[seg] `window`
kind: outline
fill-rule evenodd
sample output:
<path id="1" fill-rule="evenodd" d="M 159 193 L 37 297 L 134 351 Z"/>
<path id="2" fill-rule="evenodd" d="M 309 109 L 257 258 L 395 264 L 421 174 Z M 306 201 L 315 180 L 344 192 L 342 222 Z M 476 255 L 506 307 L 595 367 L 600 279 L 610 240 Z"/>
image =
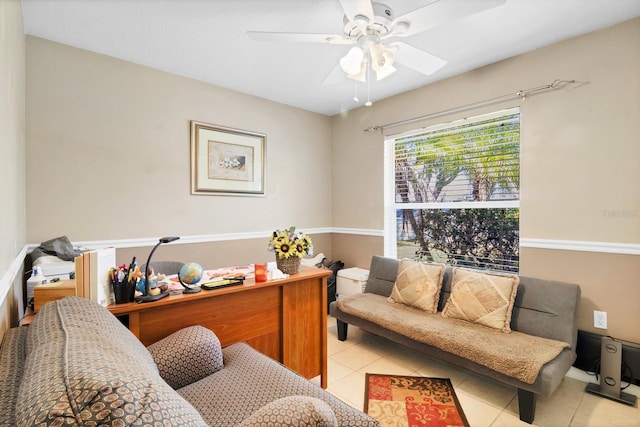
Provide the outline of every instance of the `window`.
<path id="1" fill-rule="evenodd" d="M 520 129 L 518 109 L 511 109 L 430 127 L 385 140 L 385 255 L 400 258 L 413 258 L 471 267 L 514 272 L 518 272 L 519 248 L 519 146 Z"/>

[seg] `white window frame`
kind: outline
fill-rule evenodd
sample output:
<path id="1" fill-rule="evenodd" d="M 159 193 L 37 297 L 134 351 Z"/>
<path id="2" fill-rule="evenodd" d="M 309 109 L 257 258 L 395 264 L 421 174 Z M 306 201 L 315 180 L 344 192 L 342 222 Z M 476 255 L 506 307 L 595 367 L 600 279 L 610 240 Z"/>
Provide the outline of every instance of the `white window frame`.
<path id="1" fill-rule="evenodd" d="M 489 113 L 452 121 L 409 131 L 404 133 L 390 135 L 385 138 L 384 145 L 384 257 L 397 258 L 397 237 L 396 210 L 401 209 L 414 209 L 479 208 L 520 208 L 520 200 L 472 202 L 437 202 L 401 204 L 395 202 L 395 139 L 410 137 L 429 132 L 460 126 L 467 123 L 493 119 L 502 116 L 520 114 L 520 107 L 515 107 Z"/>

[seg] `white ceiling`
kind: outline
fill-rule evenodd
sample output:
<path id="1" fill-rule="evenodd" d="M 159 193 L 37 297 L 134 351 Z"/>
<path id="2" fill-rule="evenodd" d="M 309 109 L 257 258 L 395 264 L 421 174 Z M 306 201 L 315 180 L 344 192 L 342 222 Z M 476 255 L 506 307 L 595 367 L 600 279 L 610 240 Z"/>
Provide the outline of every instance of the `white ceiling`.
<path id="1" fill-rule="evenodd" d="M 22 0 L 25 33 L 118 58 L 319 113 L 332 115 L 363 105 L 366 99 L 366 84 L 358 83 L 359 103 L 353 101 L 355 82 L 344 77 L 341 82 L 326 86 L 321 83 L 351 46 L 320 44 L 259 42 L 250 40 L 245 31 L 265 31 L 342 34 L 343 12 L 339 0 Z M 379 82 L 371 81 L 370 100 L 375 101 L 569 38 L 640 16 L 640 0 L 508 0 L 504 5 L 407 38 L 403 41 L 447 60 L 448 64 L 430 77 L 399 65 L 398 72 Z M 382 0 L 399 16 L 418 8 L 432 0 Z M 484 0 L 439 0 L 445 2 Z"/>

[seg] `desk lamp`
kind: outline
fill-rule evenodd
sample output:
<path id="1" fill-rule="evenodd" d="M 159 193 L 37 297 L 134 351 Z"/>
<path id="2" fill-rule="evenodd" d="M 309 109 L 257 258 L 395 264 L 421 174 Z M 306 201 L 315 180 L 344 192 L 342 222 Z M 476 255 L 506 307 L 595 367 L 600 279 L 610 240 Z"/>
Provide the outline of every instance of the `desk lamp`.
<path id="1" fill-rule="evenodd" d="M 149 255 L 147 261 L 145 265 L 145 295 L 141 296 L 135 298 L 135 301 L 140 303 L 156 301 L 169 295 L 169 293 L 165 291 L 157 295 L 150 295 L 150 289 L 149 280 L 151 268 L 150 263 L 152 255 L 159 246 L 164 243 L 169 243 L 179 239 L 181 237 L 161 237 L 158 243 L 154 246 Z"/>

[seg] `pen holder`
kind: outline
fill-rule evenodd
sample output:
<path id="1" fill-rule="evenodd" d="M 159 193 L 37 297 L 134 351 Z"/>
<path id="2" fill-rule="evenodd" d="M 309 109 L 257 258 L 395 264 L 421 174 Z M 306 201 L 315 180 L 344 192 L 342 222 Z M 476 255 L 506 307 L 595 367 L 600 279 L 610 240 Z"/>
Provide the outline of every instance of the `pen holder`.
<path id="1" fill-rule="evenodd" d="M 112 283 L 114 292 L 115 300 L 116 304 L 120 304 L 132 302 L 134 300 L 135 288 L 135 283 L 133 282 L 121 281 L 123 282 L 113 281 Z"/>

